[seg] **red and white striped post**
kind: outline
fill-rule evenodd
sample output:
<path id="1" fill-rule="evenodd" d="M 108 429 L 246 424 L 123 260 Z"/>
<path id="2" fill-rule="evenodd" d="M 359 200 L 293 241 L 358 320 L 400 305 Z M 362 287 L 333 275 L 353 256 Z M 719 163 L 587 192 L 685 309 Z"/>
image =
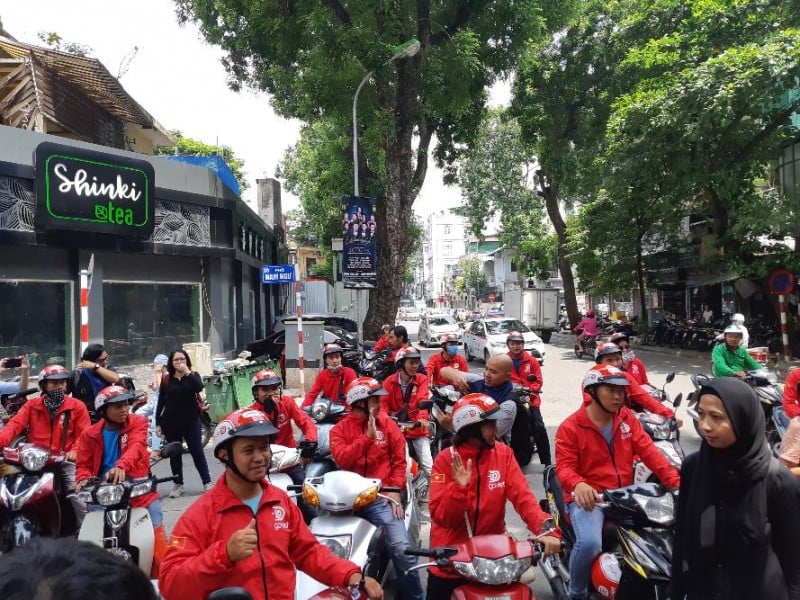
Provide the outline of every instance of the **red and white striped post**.
<path id="1" fill-rule="evenodd" d="M 305 366 L 304 362 L 303 341 L 302 310 L 302 284 L 300 278 L 299 264 L 295 264 L 295 285 L 296 307 L 297 320 L 298 340 L 298 360 L 300 396 L 305 397 L 304 378 L 304 370 Z"/>
<path id="2" fill-rule="evenodd" d="M 80 327 L 80 351 L 82 356 L 89 342 L 89 330 L 88 307 L 89 285 L 89 270 L 80 270 L 80 316 L 81 320 Z"/>
<path id="3" fill-rule="evenodd" d="M 779 306 L 783 347 L 784 355 L 784 359 L 787 363 L 790 360 L 791 350 L 789 343 L 788 328 L 787 309 L 786 308 L 785 295 L 781 294 L 778 296 Z"/>

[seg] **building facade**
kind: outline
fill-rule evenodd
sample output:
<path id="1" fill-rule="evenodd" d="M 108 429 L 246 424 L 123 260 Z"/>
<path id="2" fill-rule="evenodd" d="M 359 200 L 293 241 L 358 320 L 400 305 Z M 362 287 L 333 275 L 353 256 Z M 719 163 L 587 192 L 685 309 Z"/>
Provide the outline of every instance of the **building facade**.
<path id="1" fill-rule="evenodd" d="M 464 255 L 466 247 L 466 219 L 446 210 L 430 214 L 425 220 L 423 232 L 423 256 L 424 300 L 431 306 L 438 303 L 448 290 L 449 273 Z"/>

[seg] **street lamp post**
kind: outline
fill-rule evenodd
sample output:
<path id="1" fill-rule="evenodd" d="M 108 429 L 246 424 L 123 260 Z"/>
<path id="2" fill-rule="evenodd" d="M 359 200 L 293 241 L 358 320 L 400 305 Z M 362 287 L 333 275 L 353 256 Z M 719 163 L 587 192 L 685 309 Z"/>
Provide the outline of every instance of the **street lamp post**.
<path id="1" fill-rule="evenodd" d="M 357 108 L 359 95 L 361 90 L 374 73 L 374 70 L 367 73 L 358 86 L 354 95 L 352 112 L 353 114 L 353 151 L 354 173 L 354 197 L 359 197 L 358 133 Z M 419 41 L 413 38 L 406 42 L 395 47 L 395 51 L 392 57 L 387 60 L 382 66 L 386 66 L 396 60 L 414 56 L 420 49 L 421 45 Z M 363 296 L 364 289 L 357 289 L 357 311 L 358 341 L 363 343 L 363 320 L 362 316 Z"/>

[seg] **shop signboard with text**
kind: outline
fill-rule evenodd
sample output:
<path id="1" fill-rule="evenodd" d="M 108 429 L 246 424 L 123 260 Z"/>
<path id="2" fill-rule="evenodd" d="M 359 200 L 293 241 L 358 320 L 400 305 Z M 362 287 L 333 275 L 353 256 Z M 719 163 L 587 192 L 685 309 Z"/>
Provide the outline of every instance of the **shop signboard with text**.
<path id="1" fill-rule="evenodd" d="M 377 225 L 375 213 L 375 202 L 373 198 L 363 197 L 343 196 L 343 203 L 342 236 L 343 240 L 342 273 L 343 287 L 348 288 L 375 288 L 377 284 Z"/>
<path id="2" fill-rule="evenodd" d="M 129 238 L 148 238 L 154 228 L 154 169 L 147 161 L 46 142 L 38 145 L 35 151 L 35 170 L 37 213 L 37 228 L 41 230 L 76 230 L 114 235 Z"/>

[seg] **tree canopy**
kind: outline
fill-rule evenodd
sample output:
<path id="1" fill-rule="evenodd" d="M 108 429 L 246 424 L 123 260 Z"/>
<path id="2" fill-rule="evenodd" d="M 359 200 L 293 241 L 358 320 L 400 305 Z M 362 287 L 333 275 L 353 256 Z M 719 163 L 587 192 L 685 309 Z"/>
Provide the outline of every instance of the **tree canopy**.
<path id="1" fill-rule="evenodd" d="M 211 145 L 185 136 L 178 130 L 171 131 L 176 140 L 176 144 L 171 146 L 162 146 L 155 149 L 154 154 L 159 155 L 202 156 L 220 156 L 232 171 L 242 191 L 250 188 L 244 176 L 244 162 L 237 157 L 233 149 L 225 145 Z"/>

